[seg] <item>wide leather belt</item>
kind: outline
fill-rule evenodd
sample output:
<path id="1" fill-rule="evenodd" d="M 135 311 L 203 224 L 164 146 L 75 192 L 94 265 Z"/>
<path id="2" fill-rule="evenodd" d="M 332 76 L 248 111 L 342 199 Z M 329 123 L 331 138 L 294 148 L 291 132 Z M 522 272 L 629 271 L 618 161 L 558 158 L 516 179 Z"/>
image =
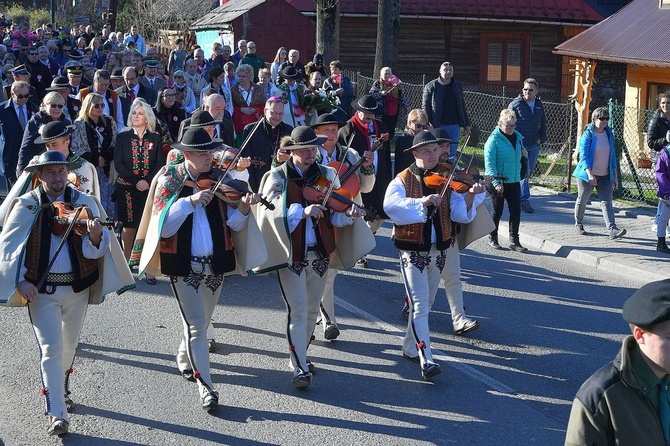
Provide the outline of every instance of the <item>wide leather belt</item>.
<path id="1" fill-rule="evenodd" d="M 212 263 L 213 256 L 191 256 L 191 261 L 203 264 L 207 264 L 211 265 Z"/>
<path id="2" fill-rule="evenodd" d="M 73 273 L 49 273 L 46 279 L 45 284 L 50 285 L 71 285 L 75 283 L 75 278 Z"/>

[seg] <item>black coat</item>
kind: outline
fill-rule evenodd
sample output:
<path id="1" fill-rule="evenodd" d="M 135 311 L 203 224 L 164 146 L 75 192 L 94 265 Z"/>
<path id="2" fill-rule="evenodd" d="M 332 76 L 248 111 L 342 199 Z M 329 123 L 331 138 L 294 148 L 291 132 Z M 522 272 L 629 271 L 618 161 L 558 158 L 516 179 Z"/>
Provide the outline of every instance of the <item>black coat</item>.
<path id="1" fill-rule="evenodd" d="M 123 115 L 123 120 L 125 124 L 128 121 L 129 111 L 131 104 L 127 86 L 125 85 L 115 90 L 120 98 L 125 98 L 125 100 L 121 100 L 122 109 Z M 157 94 L 156 90 L 152 89 L 141 84 L 139 84 L 138 97 L 143 98 L 149 105 L 152 109 L 156 104 L 157 98 Z"/>
<path id="2" fill-rule="evenodd" d="M 3 153 L 3 160 L 6 177 L 12 181 L 16 181 L 16 171 L 19 152 L 23 138 L 23 134 L 20 130 L 20 123 L 12 100 L 11 99 L 0 104 L 0 130 L 4 136 L 5 142 Z M 38 108 L 31 102 L 26 102 L 29 117 L 38 112 Z"/>
<path id="3" fill-rule="evenodd" d="M 35 144 L 35 141 L 39 135 L 39 127 L 54 120 L 45 112 L 39 111 L 30 119 L 23 133 L 23 137 L 18 156 L 17 171 L 17 178 L 22 172 L 34 156 L 38 155 L 46 151 L 45 146 L 41 144 L 39 145 Z M 66 125 L 70 125 L 65 114 L 61 114 L 59 121 Z"/>
<path id="4" fill-rule="evenodd" d="M 657 152 L 661 151 L 668 143 L 666 136 L 667 132 L 670 131 L 670 123 L 666 117 L 662 116 L 658 110 L 654 112 L 654 113 L 649 123 L 647 134 L 649 148 Z"/>
<path id="5" fill-rule="evenodd" d="M 381 219 L 389 219 L 383 209 L 383 202 L 387 187 L 390 182 L 393 178 L 390 150 L 390 144 L 388 141 L 383 143 L 382 147 L 377 151 L 378 155 L 378 162 L 375 183 L 372 192 L 361 194 L 364 205 L 375 210 Z M 369 136 L 359 132 L 350 119 L 339 131 L 338 142 L 346 147 L 353 134 L 353 138 L 350 147 L 357 151 L 361 157 L 368 148 L 366 141 Z M 378 136 L 386 132 L 384 124 L 379 120 L 375 119 L 376 129 L 376 133 Z"/>
<path id="6" fill-rule="evenodd" d="M 429 82 L 423 89 L 422 108 L 427 114 L 430 122 L 434 128 L 439 128 L 442 124 L 442 114 L 444 98 L 444 84 L 441 83 L 439 77 Z M 464 98 L 462 84 L 458 81 L 452 78 L 453 89 L 456 99 L 457 113 L 460 127 L 469 127 L 470 123 Z"/>
<path id="7" fill-rule="evenodd" d="M 258 193 L 261 180 L 263 176 L 272 166 L 272 161 L 279 147 L 279 143 L 282 137 L 289 136 L 293 130 L 291 126 L 282 122 L 277 125 L 277 133 L 274 138 L 272 128 L 265 118 L 266 117 L 262 117 L 262 122 L 257 130 L 252 136 L 242 155 L 251 157 L 253 161 L 262 161 L 265 165 L 254 164 L 248 168 L 249 174 L 249 183 L 252 190 Z M 244 142 L 256 123 L 251 123 L 244 127 L 242 134 L 242 139 Z"/>

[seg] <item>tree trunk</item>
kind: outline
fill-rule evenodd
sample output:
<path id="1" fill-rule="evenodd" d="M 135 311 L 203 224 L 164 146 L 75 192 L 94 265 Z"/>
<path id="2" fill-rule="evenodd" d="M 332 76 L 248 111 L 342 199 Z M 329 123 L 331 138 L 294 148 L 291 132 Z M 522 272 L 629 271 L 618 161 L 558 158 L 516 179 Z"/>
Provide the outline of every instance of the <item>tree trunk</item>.
<path id="1" fill-rule="evenodd" d="M 340 22 L 339 13 L 339 0 L 313 0 L 315 5 L 317 19 L 316 38 L 316 52 L 323 55 L 324 61 L 326 68 L 331 61 L 339 59 L 339 26 Z"/>
<path id="2" fill-rule="evenodd" d="M 373 78 L 378 76 L 381 68 L 388 66 L 395 72 L 396 68 L 397 48 L 399 32 L 400 0 L 378 0 L 378 20 L 376 50 Z"/>

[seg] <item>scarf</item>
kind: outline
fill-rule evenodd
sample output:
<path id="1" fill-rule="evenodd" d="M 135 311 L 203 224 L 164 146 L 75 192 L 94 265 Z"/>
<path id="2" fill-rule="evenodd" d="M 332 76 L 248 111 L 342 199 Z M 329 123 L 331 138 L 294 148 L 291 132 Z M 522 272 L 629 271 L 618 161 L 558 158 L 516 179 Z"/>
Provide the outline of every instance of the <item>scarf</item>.
<path id="1" fill-rule="evenodd" d="M 363 135 L 366 143 L 366 150 L 371 150 L 370 141 L 369 127 L 364 123 L 360 120 L 358 113 L 355 113 L 351 120 L 355 128 L 359 133 Z M 377 125 L 373 122 L 374 132 L 377 137 L 378 135 L 378 129 Z"/>

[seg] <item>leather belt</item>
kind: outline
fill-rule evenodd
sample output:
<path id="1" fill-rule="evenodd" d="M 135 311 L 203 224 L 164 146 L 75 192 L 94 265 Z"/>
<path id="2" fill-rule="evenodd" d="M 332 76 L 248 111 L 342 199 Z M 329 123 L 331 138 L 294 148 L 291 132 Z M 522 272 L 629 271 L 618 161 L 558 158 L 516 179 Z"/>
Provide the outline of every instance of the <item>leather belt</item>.
<path id="1" fill-rule="evenodd" d="M 212 264 L 213 256 L 191 256 L 191 261 L 203 264 L 207 264 L 211 265 Z"/>
<path id="2" fill-rule="evenodd" d="M 74 284 L 75 280 L 74 274 L 70 272 L 71 273 L 49 273 L 46 279 L 45 284 L 50 285 L 70 285 Z"/>
<path id="3" fill-rule="evenodd" d="M 316 244 L 307 247 L 307 252 L 318 252 L 318 248 Z"/>

